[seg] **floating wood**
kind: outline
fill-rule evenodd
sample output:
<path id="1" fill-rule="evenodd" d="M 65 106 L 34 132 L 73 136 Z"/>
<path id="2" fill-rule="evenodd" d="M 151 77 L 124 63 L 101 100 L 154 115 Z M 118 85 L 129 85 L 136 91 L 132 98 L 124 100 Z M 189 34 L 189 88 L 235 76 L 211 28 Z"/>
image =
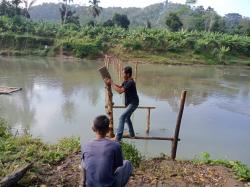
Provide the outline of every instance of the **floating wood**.
<path id="1" fill-rule="evenodd" d="M 16 92 L 22 90 L 22 88 L 12 87 L 0 87 L 0 94 L 10 94 L 14 92 Z"/>
<path id="2" fill-rule="evenodd" d="M 20 169 L 15 172 L 14 172 L 8 176 L 7 176 L 0 181 L 0 187 L 11 187 L 15 185 L 26 173 L 32 166 L 34 164 L 30 163 L 32 164 L 28 164 L 24 167 Z"/>
<path id="3" fill-rule="evenodd" d="M 182 90 L 181 98 L 180 107 L 177 119 L 176 126 L 175 130 L 174 139 L 172 142 L 171 158 L 174 160 L 175 160 L 176 156 L 177 149 L 178 143 L 179 134 L 181 123 L 183 113 L 185 104 L 186 96 L 187 92 L 185 89 L 183 92 Z"/>

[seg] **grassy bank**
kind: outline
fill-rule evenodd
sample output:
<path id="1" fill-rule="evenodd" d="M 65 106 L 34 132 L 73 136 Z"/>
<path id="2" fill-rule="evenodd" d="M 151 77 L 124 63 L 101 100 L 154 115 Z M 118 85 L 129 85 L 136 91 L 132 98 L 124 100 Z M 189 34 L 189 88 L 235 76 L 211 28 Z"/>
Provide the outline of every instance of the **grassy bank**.
<path id="1" fill-rule="evenodd" d="M 40 184 L 44 182 L 44 177 L 40 173 L 46 173 L 45 171 L 49 170 L 48 168 L 54 165 L 57 165 L 71 155 L 79 153 L 80 149 L 80 142 L 79 138 L 74 137 L 61 139 L 57 144 L 47 144 L 43 143 L 40 139 L 34 138 L 30 135 L 14 136 L 12 134 L 8 128 L 6 122 L 0 118 L 0 180 L 5 176 L 10 174 L 18 169 L 23 167 L 28 163 L 34 163 L 34 165 L 30 172 L 20 181 L 20 184 L 26 186 L 37 184 Z M 134 166 L 139 166 L 142 159 L 140 153 L 136 150 L 134 146 L 129 144 L 123 143 L 122 145 L 125 158 L 131 160 Z M 78 163 L 74 163 L 79 165 L 80 161 Z M 80 156 L 78 155 L 78 156 L 80 160 Z"/>
<path id="2" fill-rule="evenodd" d="M 55 55 L 59 54 L 70 55 L 82 58 L 94 58 L 99 57 L 106 53 L 113 54 L 127 60 L 137 60 L 155 63 L 178 64 L 237 64 L 250 65 L 250 37 L 246 36 L 209 32 L 187 31 L 171 32 L 165 29 L 149 29 L 141 28 L 128 30 L 116 27 L 105 27 L 101 26 L 91 27 L 92 26 L 77 27 L 73 25 L 61 25 L 45 23 L 46 22 L 38 23 L 23 19 L 13 20 L 18 18 L 9 18 L 0 16 L 0 25 L 2 25 L 0 37 L 0 50 L 2 54 L 11 55 L 16 54 L 20 55 L 31 54 L 35 51 L 33 55 Z"/>

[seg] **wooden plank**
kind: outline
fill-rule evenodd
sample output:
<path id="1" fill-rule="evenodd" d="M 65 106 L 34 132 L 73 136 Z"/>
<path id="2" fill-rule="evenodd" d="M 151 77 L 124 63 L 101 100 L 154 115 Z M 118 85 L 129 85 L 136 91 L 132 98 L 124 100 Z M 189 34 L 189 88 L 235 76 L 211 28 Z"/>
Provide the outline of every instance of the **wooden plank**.
<path id="1" fill-rule="evenodd" d="M 138 106 L 137 110 L 138 109 L 156 109 L 156 107 L 146 106 Z M 123 108 L 127 108 L 124 106 L 113 106 L 113 108 L 116 108 L 118 109 L 121 108 L 119 109 Z"/>
<path id="2" fill-rule="evenodd" d="M 106 66 L 103 67 L 99 69 L 98 69 L 103 79 L 107 79 L 105 78 L 111 79 L 110 73 L 109 72 Z M 107 65 L 107 64 L 106 63 L 106 65 Z"/>
<path id="3" fill-rule="evenodd" d="M 159 137 L 145 136 L 138 136 L 132 137 L 128 135 L 123 135 L 123 138 L 131 139 L 135 139 L 150 140 L 164 140 L 173 141 L 174 139 L 175 138 L 165 137 Z M 177 140 L 180 141 L 180 139 Z"/>
<path id="4" fill-rule="evenodd" d="M 174 141 L 173 139 L 172 144 L 171 157 L 174 161 L 176 157 L 176 155 L 178 143 L 179 134 L 181 123 L 183 113 L 185 104 L 186 96 L 187 92 L 188 91 L 184 90 L 181 95 L 181 100 L 180 107 L 177 119 L 175 132 L 174 137 Z"/>

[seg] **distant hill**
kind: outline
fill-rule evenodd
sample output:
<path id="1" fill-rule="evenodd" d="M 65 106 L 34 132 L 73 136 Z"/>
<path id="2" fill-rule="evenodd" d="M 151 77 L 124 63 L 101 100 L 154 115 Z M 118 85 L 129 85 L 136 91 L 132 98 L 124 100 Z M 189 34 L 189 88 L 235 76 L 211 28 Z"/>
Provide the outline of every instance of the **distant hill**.
<path id="1" fill-rule="evenodd" d="M 157 3 L 144 8 L 133 8 L 135 7 L 128 8 L 114 7 L 104 8 L 97 20 L 98 23 L 101 23 L 109 19 L 111 19 L 114 13 L 124 14 L 128 15 L 131 23 L 130 27 L 145 26 L 148 20 L 150 21 L 153 27 L 160 27 L 164 26 L 165 28 L 164 20 L 167 12 L 172 11 L 178 10 L 186 6 L 181 4 L 177 4 L 169 3 L 167 7 L 164 3 Z M 44 3 L 44 4 L 32 7 L 30 11 L 31 18 L 36 21 L 42 20 L 46 21 L 55 22 L 60 22 L 60 15 L 59 10 L 60 4 L 50 3 Z M 74 9 L 79 17 L 81 24 L 85 24 L 91 20 L 92 18 L 89 13 L 88 8 L 89 7 L 83 6 L 72 5 L 72 9 Z"/>
<path id="2" fill-rule="evenodd" d="M 115 7 L 103 8 L 101 15 L 97 19 L 97 23 L 102 23 L 107 20 L 112 18 L 115 13 L 123 14 L 127 15 L 130 21 L 130 28 L 139 27 L 145 27 L 148 20 L 150 22 L 152 27 L 162 27 L 166 28 L 165 21 L 167 13 L 168 15 L 171 11 L 177 13 L 181 20 L 183 24 L 183 28 L 189 30 L 226 32 L 227 33 L 242 34 L 250 36 L 250 18 L 243 18 L 240 14 L 236 13 L 229 13 L 223 17 L 217 14 L 217 13 L 213 8 L 209 7 L 206 9 L 201 6 L 194 8 L 183 4 L 171 3 L 158 3 L 142 8 L 134 8 L 136 7 L 127 8 Z M 36 21 L 42 20 L 52 22 L 60 23 L 60 17 L 59 8 L 62 4 L 48 3 L 44 3 L 44 4 L 32 7 L 30 11 L 31 18 Z M 92 18 L 90 14 L 87 6 L 72 5 L 71 9 L 75 10 L 77 14 L 80 18 L 80 23 L 83 25 L 87 24 Z"/>

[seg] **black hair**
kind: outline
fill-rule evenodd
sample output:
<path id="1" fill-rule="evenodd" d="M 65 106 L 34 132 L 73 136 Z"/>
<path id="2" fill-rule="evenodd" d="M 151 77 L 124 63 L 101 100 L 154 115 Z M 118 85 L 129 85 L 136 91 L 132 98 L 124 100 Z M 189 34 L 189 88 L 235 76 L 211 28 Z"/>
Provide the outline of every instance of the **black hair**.
<path id="1" fill-rule="evenodd" d="M 124 72 L 125 74 L 129 74 L 129 77 L 132 77 L 132 67 L 128 66 L 127 66 L 125 67 L 124 68 Z"/>
<path id="2" fill-rule="evenodd" d="M 101 116 L 97 116 L 94 120 L 94 130 L 100 133 L 101 134 L 106 134 L 108 132 L 109 128 L 109 120 L 107 116 L 105 115 L 99 115 Z"/>

